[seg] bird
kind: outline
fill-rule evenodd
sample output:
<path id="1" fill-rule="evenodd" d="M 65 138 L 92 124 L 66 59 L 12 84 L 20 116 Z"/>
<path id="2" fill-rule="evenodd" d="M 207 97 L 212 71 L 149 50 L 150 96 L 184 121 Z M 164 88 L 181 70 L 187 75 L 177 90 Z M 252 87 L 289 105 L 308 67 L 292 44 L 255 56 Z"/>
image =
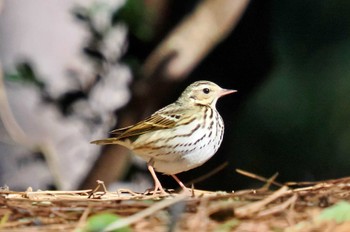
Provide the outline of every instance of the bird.
<path id="1" fill-rule="evenodd" d="M 217 100 L 221 97 L 238 91 L 236 90 L 223 88 L 212 82 L 203 80 L 194 82 L 186 88 L 175 102 L 160 109 L 144 120 L 130 126 L 114 130 L 110 132 L 112 137 L 93 141 L 90 143 L 99 145 L 116 144 L 123 146 L 127 148 L 147 162 L 148 169 L 154 180 L 154 189 L 153 194 L 158 193 L 167 194 L 156 175 L 155 171 L 172 176 L 184 191 L 188 191 L 185 185 L 177 178 L 176 174 L 187 171 L 200 166 L 210 159 L 217 151 L 223 139 L 224 129 L 224 123 L 222 118 L 216 108 Z"/>

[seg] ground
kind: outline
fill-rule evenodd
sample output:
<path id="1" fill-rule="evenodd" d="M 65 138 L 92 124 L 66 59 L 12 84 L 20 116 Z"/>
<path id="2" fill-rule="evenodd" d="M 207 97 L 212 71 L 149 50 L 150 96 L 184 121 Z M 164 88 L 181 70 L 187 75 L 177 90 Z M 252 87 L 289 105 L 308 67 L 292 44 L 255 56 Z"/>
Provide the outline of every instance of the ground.
<path id="1" fill-rule="evenodd" d="M 350 177 L 345 178 L 309 183 L 287 183 L 282 185 L 275 182 L 274 178 L 268 179 L 262 188 L 256 189 L 241 190 L 236 192 L 211 192 L 192 189 L 191 195 L 171 192 L 167 195 L 136 193 L 129 190 L 119 190 L 115 192 L 109 192 L 104 190 L 102 182 L 98 182 L 96 190 L 66 191 L 34 191 L 16 192 L 6 188 L 0 190 L 0 231 L 142 231 L 262 231 L 337 231 L 350 231 Z M 250 175 L 254 178 L 261 179 L 261 177 Z"/>

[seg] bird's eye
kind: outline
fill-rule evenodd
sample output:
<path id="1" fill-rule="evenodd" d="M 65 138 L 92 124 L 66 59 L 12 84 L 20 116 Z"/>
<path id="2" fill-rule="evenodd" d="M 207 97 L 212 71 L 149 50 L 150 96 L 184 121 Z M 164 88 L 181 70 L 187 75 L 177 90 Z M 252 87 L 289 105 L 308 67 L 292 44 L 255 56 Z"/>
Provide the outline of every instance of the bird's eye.
<path id="1" fill-rule="evenodd" d="M 210 92 L 209 88 L 204 88 L 203 91 L 203 93 L 208 94 Z"/>

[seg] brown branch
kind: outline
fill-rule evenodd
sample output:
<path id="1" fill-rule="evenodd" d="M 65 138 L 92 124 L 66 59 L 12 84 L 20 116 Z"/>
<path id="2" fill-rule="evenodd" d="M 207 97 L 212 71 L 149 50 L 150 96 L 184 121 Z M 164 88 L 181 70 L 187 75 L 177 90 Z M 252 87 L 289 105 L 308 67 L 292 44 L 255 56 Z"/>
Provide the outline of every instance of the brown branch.
<path id="1" fill-rule="evenodd" d="M 155 50 L 148 58 L 144 64 L 143 71 L 146 78 L 153 77 L 164 63 L 165 59 L 169 59 L 166 66 L 162 70 L 162 75 L 171 79 L 181 79 L 188 75 L 199 62 L 220 42 L 228 35 L 235 26 L 241 17 L 250 0 L 203 0 L 196 8 L 193 13 L 186 17 L 167 37 Z"/>
<path id="2" fill-rule="evenodd" d="M 1 121 L 2 121 L 5 128 L 12 140 L 16 143 L 26 147 L 30 149 L 33 149 L 35 145 L 25 133 L 17 122 L 17 121 L 14 116 L 10 106 L 6 91 L 4 80 L 4 78 L 1 65 L 0 66 L 0 117 Z"/>
<path id="3" fill-rule="evenodd" d="M 31 139 L 31 137 L 26 134 L 18 123 L 11 109 L 7 95 L 6 90 L 2 68 L 1 63 L 0 65 L 0 118 L 6 130 L 11 138 L 14 142 L 16 144 L 24 147 L 31 151 L 40 151 L 45 157 L 45 159 L 49 167 L 55 183 L 57 188 L 61 189 L 63 185 L 64 180 L 62 178 L 61 174 L 57 165 L 56 157 L 58 156 L 55 151 L 51 145 L 50 141 L 41 141 L 40 143 Z"/>

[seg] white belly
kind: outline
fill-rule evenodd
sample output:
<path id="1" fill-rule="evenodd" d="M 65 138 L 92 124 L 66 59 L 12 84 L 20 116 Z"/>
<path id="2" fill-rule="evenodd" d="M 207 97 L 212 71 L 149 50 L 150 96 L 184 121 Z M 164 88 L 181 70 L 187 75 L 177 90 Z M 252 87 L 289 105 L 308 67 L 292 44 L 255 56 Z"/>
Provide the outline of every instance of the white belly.
<path id="1" fill-rule="evenodd" d="M 151 141 L 155 138 L 161 138 L 158 143 L 153 144 L 153 147 L 157 147 L 157 149 L 147 148 L 133 150 L 140 156 L 148 162 L 153 162 L 153 167 L 159 172 L 167 174 L 175 174 L 189 170 L 200 166 L 213 156 L 217 152 L 222 140 L 224 129 L 223 122 L 221 116 L 215 111 L 214 116 L 217 119 L 212 122 L 207 119 L 205 126 L 198 127 L 197 121 L 193 122 L 189 125 L 185 126 L 177 127 L 175 133 L 174 129 L 168 129 L 167 135 L 172 134 L 181 135 L 183 136 L 173 136 L 173 138 L 166 140 L 166 137 L 162 138 L 162 134 L 164 135 L 165 130 L 154 131 L 152 135 L 148 134 L 147 139 Z M 190 129 L 188 128 L 196 129 L 192 134 Z M 142 141 L 142 136 L 139 137 Z"/>

